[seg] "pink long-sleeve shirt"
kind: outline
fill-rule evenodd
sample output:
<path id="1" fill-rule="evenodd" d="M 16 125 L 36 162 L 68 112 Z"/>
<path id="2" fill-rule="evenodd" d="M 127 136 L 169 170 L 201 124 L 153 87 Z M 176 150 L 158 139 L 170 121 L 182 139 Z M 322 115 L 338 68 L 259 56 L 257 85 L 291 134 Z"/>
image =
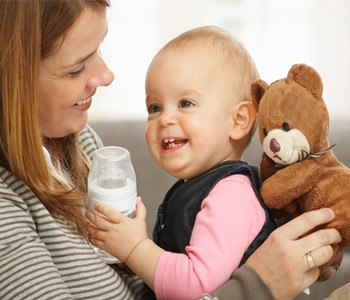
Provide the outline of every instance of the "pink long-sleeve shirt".
<path id="1" fill-rule="evenodd" d="M 162 254 L 157 264 L 155 274 L 155 292 L 158 299 L 179 299 L 183 300 L 190 299 L 198 299 L 205 292 L 210 293 L 227 281 L 234 270 L 238 267 L 243 255 L 263 226 L 266 219 L 265 212 L 255 194 L 250 180 L 246 175 L 237 174 L 226 177 L 217 184 L 203 201 L 201 208 L 196 218 L 189 245 L 185 249 L 187 254 L 166 252 Z"/>

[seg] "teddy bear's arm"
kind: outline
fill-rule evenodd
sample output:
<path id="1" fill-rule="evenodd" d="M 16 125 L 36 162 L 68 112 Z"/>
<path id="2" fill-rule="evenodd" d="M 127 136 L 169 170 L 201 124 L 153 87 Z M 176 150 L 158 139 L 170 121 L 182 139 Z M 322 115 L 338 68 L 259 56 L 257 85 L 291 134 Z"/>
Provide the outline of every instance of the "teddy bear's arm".
<path id="1" fill-rule="evenodd" d="M 268 207 L 276 209 L 281 209 L 297 198 L 311 190 L 317 182 L 321 173 L 319 171 L 320 167 L 315 160 L 309 159 L 298 163 L 291 165 L 279 170 L 273 175 L 265 180 L 262 185 L 260 191 L 262 198 Z"/>
<path id="2" fill-rule="evenodd" d="M 266 180 L 269 177 L 276 173 L 277 170 L 275 166 L 276 166 L 276 163 L 272 160 L 264 153 L 263 152 L 262 157 L 260 164 L 260 172 L 262 181 Z"/>
<path id="3" fill-rule="evenodd" d="M 321 189 L 316 185 L 311 191 L 307 194 L 302 195 L 298 200 L 298 204 L 301 209 L 301 211 L 305 212 L 306 211 L 316 210 L 325 207 L 325 203 L 324 198 L 325 196 Z"/>

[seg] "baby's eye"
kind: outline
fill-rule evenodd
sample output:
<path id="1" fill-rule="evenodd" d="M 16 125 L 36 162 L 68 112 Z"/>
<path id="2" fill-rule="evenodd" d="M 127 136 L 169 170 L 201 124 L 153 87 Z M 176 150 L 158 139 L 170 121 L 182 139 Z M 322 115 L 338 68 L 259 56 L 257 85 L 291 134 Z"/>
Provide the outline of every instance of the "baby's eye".
<path id="1" fill-rule="evenodd" d="M 161 111 L 161 107 L 160 106 L 155 104 L 152 104 L 147 107 L 148 114 L 151 114 L 156 113 Z"/>
<path id="2" fill-rule="evenodd" d="M 193 106 L 193 104 L 190 100 L 186 99 L 182 99 L 181 101 L 180 99 L 179 107 L 184 108 Z"/>

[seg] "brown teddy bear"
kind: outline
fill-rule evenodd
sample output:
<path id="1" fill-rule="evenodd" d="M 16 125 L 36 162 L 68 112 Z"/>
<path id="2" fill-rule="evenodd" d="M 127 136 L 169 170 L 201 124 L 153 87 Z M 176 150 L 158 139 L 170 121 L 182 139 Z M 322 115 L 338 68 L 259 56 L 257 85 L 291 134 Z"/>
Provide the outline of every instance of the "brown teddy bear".
<path id="1" fill-rule="evenodd" d="M 263 183 L 260 192 L 265 204 L 274 211 L 277 218 L 284 217 L 289 220 L 304 212 L 326 207 L 334 209 L 336 218 L 324 227 L 329 228 L 336 228 L 343 238 L 339 245 L 333 245 L 334 255 L 350 246 L 350 169 L 337 160 L 328 142 L 329 124 L 329 117 L 327 109 L 322 97 L 323 87 L 322 81 L 318 73 L 312 68 L 304 64 L 297 64 L 292 66 L 287 77 L 273 82 L 270 86 L 262 80 L 255 81 L 252 85 L 251 91 L 253 103 L 258 114 L 258 123 L 259 137 L 264 151 L 260 165 L 261 176 Z M 334 261 L 334 256 L 327 265 Z"/>

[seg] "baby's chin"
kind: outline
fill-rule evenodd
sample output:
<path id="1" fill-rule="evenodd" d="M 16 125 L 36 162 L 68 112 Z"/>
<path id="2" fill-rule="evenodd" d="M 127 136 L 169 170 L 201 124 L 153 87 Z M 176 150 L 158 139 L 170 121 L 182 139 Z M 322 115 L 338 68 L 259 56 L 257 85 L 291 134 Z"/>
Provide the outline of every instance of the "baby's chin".
<path id="1" fill-rule="evenodd" d="M 174 177 L 178 179 L 182 179 L 186 181 L 187 181 L 201 174 L 199 171 L 193 172 L 193 170 L 188 170 L 181 168 L 183 169 L 176 168 L 178 169 L 169 168 L 169 166 L 165 167 L 163 165 L 163 169 L 169 174 Z"/>

